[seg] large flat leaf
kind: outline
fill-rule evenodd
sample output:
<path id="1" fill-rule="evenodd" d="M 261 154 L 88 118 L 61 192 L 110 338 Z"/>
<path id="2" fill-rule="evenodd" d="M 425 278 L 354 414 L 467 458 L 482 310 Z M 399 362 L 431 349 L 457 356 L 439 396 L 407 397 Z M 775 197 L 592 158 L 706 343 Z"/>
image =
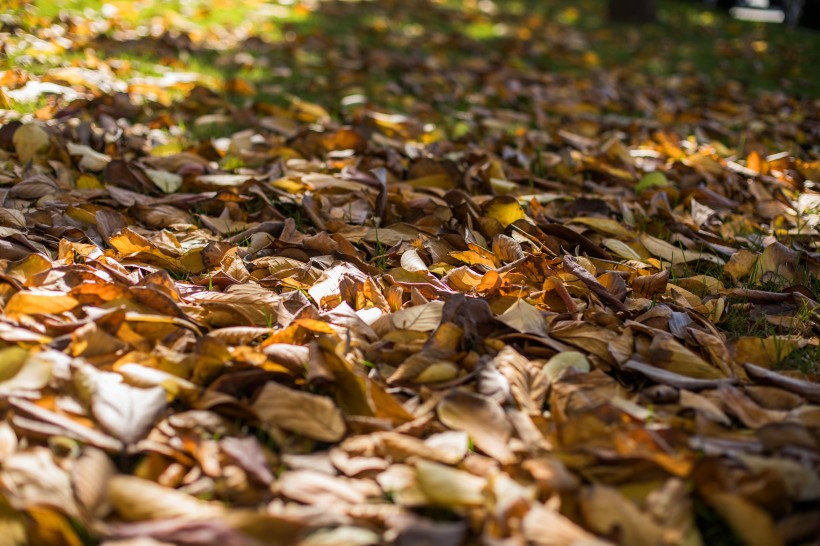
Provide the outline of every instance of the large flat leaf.
<path id="1" fill-rule="evenodd" d="M 328 442 L 338 441 L 344 435 L 346 427 L 342 414 L 330 398 L 302 392 L 287 388 L 269 381 L 259 392 L 252 407 L 261 420 L 272 425 L 300 434 L 313 439 Z"/>

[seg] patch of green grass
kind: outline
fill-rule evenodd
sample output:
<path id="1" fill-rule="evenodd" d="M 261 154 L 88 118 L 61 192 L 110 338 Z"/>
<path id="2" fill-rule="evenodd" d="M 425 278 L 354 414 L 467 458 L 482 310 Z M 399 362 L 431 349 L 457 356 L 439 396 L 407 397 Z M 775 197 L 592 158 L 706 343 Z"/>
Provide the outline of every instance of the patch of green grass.
<path id="1" fill-rule="evenodd" d="M 191 273 L 188 271 L 180 271 L 169 269 L 167 270 L 169 274 L 175 281 L 186 282 L 190 282 L 191 278 Z"/>
<path id="2" fill-rule="evenodd" d="M 56 19 L 62 12 L 71 13 L 82 13 L 87 10 L 96 11 L 100 10 L 102 3 L 98 0 L 64 0 L 60 1 L 42 1 L 30 4 L 26 9 L 30 10 L 38 16 L 48 19 Z"/>
<path id="3" fill-rule="evenodd" d="M 751 90 L 783 90 L 809 96 L 820 94 L 820 79 L 815 68 L 820 60 L 820 33 L 774 25 L 735 21 L 722 12 L 710 11 L 697 2 L 660 1 L 658 24 L 638 26 L 611 25 L 606 21 L 604 0 L 555 1 L 525 0 L 467 4 L 453 0 L 426 3 L 420 7 L 398 2 L 319 2 L 314 5 L 257 0 L 238 3 L 228 0 L 136 0 L 106 0 L 120 11 L 116 18 L 126 26 L 137 27 L 160 21 L 173 29 L 200 35 L 214 29 L 244 26 L 260 40 L 254 47 L 223 51 L 206 40 L 176 52 L 153 49 L 154 37 L 120 48 L 111 40 L 105 42 L 116 50 L 96 49 L 103 61 L 128 60 L 131 68 L 119 77 L 159 74 L 170 59 L 170 69 L 200 73 L 207 85 L 218 87 L 228 79 L 243 79 L 257 89 L 255 96 L 231 95 L 225 97 L 237 106 L 260 100 L 286 106 L 288 93 L 322 105 L 334 115 L 342 116 L 338 103 L 341 97 L 360 91 L 385 108 L 408 113 L 423 95 L 436 107 L 436 124 L 446 128 L 450 115 L 471 108 L 460 93 L 453 93 L 434 78 L 421 82 L 413 81 L 413 63 L 434 58 L 442 73 L 459 72 L 459 87 L 476 86 L 475 75 L 459 67 L 478 60 L 493 66 L 501 62 L 526 72 L 533 69 L 564 73 L 583 78 L 598 68 L 616 70 L 626 78 L 673 77 L 700 82 L 693 93 L 708 96 L 728 80 L 739 81 Z M 29 29 L 54 19 L 62 12 L 100 14 L 104 0 L 68 0 L 62 3 L 42 2 L 12 9 Z M 82 48 L 25 67 L 35 73 L 85 60 Z M 485 93 L 483 106 L 529 110 L 526 102 L 506 100 L 501 93 Z M 394 61 L 364 62 L 357 72 L 339 66 L 369 58 L 369 52 L 379 52 Z M 624 112 L 614 103 L 602 106 L 605 111 L 641 116 L 639 112 Z M 236 53 L 251 54 L 253 63 L 238 64 L 233 58 Z M 579 40 L 554 38 L 575 31 Z"/>
<path id="4" fill-rule="evenodd" d="M 298 204 L 278 202 L 273 205 L 277 210 L 286 217 L 293 218 L 297 231 L 303 231 L 304 227 L 304 219 L 301 207 Z"/>
<path id="5" fill-rule="evenodd" d="M 184 126 L 187 137 L 196 142 L 217 138 L 228 137 L 245 128 L 239 124 L 231 123 L 215 123 L 193 124 Z"/>
<path id="6" fill-rule="evenodd" d="M 236 156 L 228 155 L 223 158 L 220 162 L 220 166 L 223 170 L 232 171 L 244 167 L 245 165 L 244 161 Z"/>
<path id="7" fill-rule="evenodd" d="M 12 109 L 22 115 L 33 114 L 42 108 L 48 106 L 53 99 L 49 96 L 41 95 L 36 101 L 28 102 L 12 102 Z"/>
<path id="8" fill-rule="evenodd" d="M 806 375 L 816 375 L 820 374 L 820 346 L 808 346 L 803 348 L 793 351 L 775 367 L 779 370 L 785 370 L 798 371 Z"/>
<path id="9" fill-rule="evenodd" d="M 376 235 L 375 250 L 373 258 L 371 259 L 371 263 L 376 267 L 382 270 L 386 270 L 388 267 L 388 258 L 386 254 L 388 247 L 382 244 L 378 237 L 378 230 L 376 230 Z"/>
<path id="10" fill-rule="evenodd" d="M 761 315 L 755 316 L 744 304 L 738 303 L 735 299 L 735 303 L 729 302 L 723 319 L 718 326 L 726 333 L 728 338 L 732 340 L 748 336 L 767 337 L 776 333 L 775 326 L 766 320 L 765 316 Z"/>
<path id="11" fill-rule="evenodd" d="M 94 536 L 90 530 L 86 526 L 86 525 L 77 518 L 73 517 L 68 517 L 67 519 L 71 529 L 73 530 L 76 536 L 80 541 L 83 546 L 94 546 L 100 544 L 100 540 Z"/>

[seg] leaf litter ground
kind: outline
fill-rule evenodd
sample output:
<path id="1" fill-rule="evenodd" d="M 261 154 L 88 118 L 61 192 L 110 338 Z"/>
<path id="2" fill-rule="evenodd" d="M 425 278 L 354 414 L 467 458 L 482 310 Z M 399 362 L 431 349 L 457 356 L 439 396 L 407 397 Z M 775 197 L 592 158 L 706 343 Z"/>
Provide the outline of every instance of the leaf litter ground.
<path id="1" fill-rule="evenodd" d="M 117 2 L 59 16 L 21 5 L 3 18 L 3 50 L 13 64 L 0 80 L 4 110 L 0 138 L 0 495 L 1 544 L 505 544 L 566 545 L 810 544 L 820 533 L 820 384 L 818 378 L 820 170 L 818 108 L 809 53 L 789 44 L 789 34 L 664 4 L 661 26 L 641 30 L 595 26 L 598 2 L 550 6 L 482 1 L 458 7 L 445 2 L 328 3 L 181 4 L 174 15 Z M 716 39 L 703 57 L 694 29 Z"/>

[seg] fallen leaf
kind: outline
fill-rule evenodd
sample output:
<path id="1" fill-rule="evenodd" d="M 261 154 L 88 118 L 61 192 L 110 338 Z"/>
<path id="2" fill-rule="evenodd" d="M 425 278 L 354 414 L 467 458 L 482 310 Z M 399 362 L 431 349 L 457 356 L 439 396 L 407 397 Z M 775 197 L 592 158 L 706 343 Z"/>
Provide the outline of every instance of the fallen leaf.
<path id="1" fill-rule="evenodd" d="M 433 505 L 451 508 L 467 506 L 481 506 L 486 502 L 484 491 L 486 484 L 486 479 L 437 463 L 422 460 L 416 461 L 416 480 L 421 491 Z"/>
<path id="2" fill-rule="evenodd" d="M 90 365 L 82 365 L 74 370 L 75 383 L 78 389 L 89 402 L 92 413 L 103 429 L 129 445 L 145 437 L 166 409 L 166 392 L 162 387 L 138 388 L 125 384 L 119 374 L 95 371 Z"/>
<path id="3" fill-rule="evenodd" d="M 497 402 L 484 396 L 457 390 L 451 393 L 440 402 L 437 409 L 438 418 L 447 426 L 453 429 L 467 432 L 473 440 L 477 447 L 500 462 L 506 464 L 515 459 L 507 443 L 512 433 L 512 429 L 503 411 Z"/>
<path id="4" fill-rule="evenodd" d="M 261 420 L 272 425 L 324 442 L 336 442 L 344 436 L 346 427 L 341 413 L 330 398 L 301 392 L 289 389 L 269 381 L 260 391 L 252 407 Z"/>
<path id="5" fill-rule="evenodd" d="M 187 494 L 141 478 L 121 474 L 111 478 L 108 484 L 108 498 L 113 508 L 122 519 L 129 521 L 157 520 L 175 518 L 207 519 L 220 517 L 224 515 L 224 510 L 222 506 L 197 499 Z"/>
<path id="6" fill-rule="evenodd" d="M 542 314 L 532 305 L 522 299 L 518 299 L 497 319 L 518 332 L 540 335 L 547 335 L 546 323 Z"/>
<path id="7" fill-rule="evenodd" d="M 37 160 L 43 159 L 45 153 L 48 149 L 50 145 L 50 141 L 48 133 L 37 124 L 30 123 L 21 126 L 15 131 L 13 137 L 14 149 L 21 163 L 25 164 Z"/>

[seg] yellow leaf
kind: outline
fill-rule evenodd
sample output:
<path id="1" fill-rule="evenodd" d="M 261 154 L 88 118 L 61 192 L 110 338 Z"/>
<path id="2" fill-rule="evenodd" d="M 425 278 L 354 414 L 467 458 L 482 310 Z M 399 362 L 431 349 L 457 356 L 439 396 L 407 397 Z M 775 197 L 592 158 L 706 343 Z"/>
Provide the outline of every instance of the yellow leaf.
<path id="1" fill-rule="evenodd" d="M 741 249 L 734 253 L 724 267 L 724 272 L 727 274 L 736 282 L 752 273 L 758 258 L 758 254 L 749 250 Z"/>
<path id="2" fill-rule="evenodd" d="M 11 102 L 10 100 L 3 91 L 1 87 L 0 89 L 0 109 L 8 110 L 12 110 Z"/>
<path id="3" fill-rule="evenodd" d="M 295 194 L 303 192 L 307 187 L 304 183 L 293 180 L 289 178 L 280 178 L 270 184 L 275 187 L 288 193 Z"/>
<path id="4" fill-rule="evenodd" d="M 390 324 L 394 328 L 402 330 L 411 330 L 421 332 L 431 331 L 438 327 L 441 320 L 444 303 L 439 301 L 435 301 L 425 304 L 407 308 L 388 315 L 386 319 Z"/>
<path id="5" fill-rule="evenodd" d="M 619 222 L 608 218 L 586 217 L 577 217 L 570 220 L 570 223 L 578 223 L 586 225 L 597 231 L 622 239 L 630 239 L 635 237 L 636 233 L 627 229 Z"/>
<path id="6" fill-rule="evenodd" d="M 450 271 L 443 280 L 446 284 L 455 289 L 463 292 L 467 292 L 474 289 L 480 285 L 483 275 L 475 272 L 466 266 L 463 266 Z"/>
<path id="7" fill-rule="evenodd" d="M 52 263 L 46 258 L 39 254 L 33 254 L 7 268 L 6 274 L 15 279 L 25 283 L 28 279 L 37 274 L 51 269 Z"/>
<path id="8" fill-rule="evenodd" d="M 526 214 L 523 208 L 515 198 L 508 196 L 500 196 L 491 200 L 485 205 L 483 215 L 487 217 L 498 221 L 505 228 L 516 221 L 521 220 L 526 218 Z"/>
<path id="9" fill-rule="evenodd" d="M 30 528 L 32 532 L 30 536 L 30 540 L 32 544 L 47 544 L 57 546 L 82 546 L 83 542 L 78 536 L 67 518 L 63 515 L 52 509 L 43 507 L 32 507 L 27 510 L 28 516 L 34 520 L 34 524 Z"/>
<path id="10" fill-rule="evenodd" d="M 674 264 L 682 263 L 700 260 L 707 260 L 722 266 L 726 262 L 714 255 L 690 250 L 682 249 L 664 241 L 646 234 L 641 234 L 640 241 L 650 253 Z"/>
<path id="11" fill-rule="evenodd" d="M 84 173 L 79 175 L 77 179 L 75 184 L 78 189 L 104 189 L 104 185 L 101 183 L 97 177 L 88 173 Z"/>
<path id="12" fill-rule="evenodd" d="M 480 264 L 490 268 L 495 268 L 495 265 L 493 261 L 473 251 L 469 250 L 468 251 L 458 252 L 451 252 L 450 256 L 467 264 L 472 265 Z"/>
<path id="13" fill-rule="evenodd" d="M 794 351 L 806 345 L 806 341 L 802 339 L 795 339 L 788 336 L 750 337 L 739 338 L 731 347 L 735 361 L 739 364 L 752 363 L 767 368 L 771 368 L 776 364 L 782 361 Z"/>
<path id="14" fill-rule="evenodd" d="M 10 347 L 0 351 L 0 392 L 7 392 L 20 390 L 27 391 L 34 391 L 44 388 L 48 383 L 52 374 L 52 363 L 44 353 L 31 354 L 27 351 L 18 347 Z"/>
<path id="15" fill-rule="evenodd" d="M 8 502 L 3 494 L 0 492 L 0 537 L 3 537 L 3 542 L 4 546 L 24 546 L 28 544 L 23 517 L 19 510 L 14 509 Z"/>
<path id="16" fill-rule="evenodd" d="M 640 260 L 641 256 L 627 244 L 620 240 L 612 238 L 607 238 L 602 241 L 602 244 L 609 250 L 621 258 L 629 260 Z"/>
<path id="17" fill-rule="evenodd" d="M 28 356 L 28 351 L 20 347 L 12 346 L 0 350 L 0 386 L 5 382 L 14 377 L 21 369 Z"/>
<path id="18" fill-rule="evenodd" d="M 415 383 L 432 383 L 449 380 L 454 378 L 458 375 L 459 369 L 456 365 L 448 361 L 439 361 L 431 364 L 411 381 Z"/>
<path id="19" fill-rule="evenodd" d="M 76 299 L 68 295 L 64 292 L 34 291 L 28 291 L 26 292 L 19 292 L 12 296 L 5 307 L 4 312 L 8 314 L 58 314 L 75 308 L 79 303 Z"/>
<path id="20" fill-rule="evenodd" d="M 725 519 L 738 536 L 742 538 L 744 544 L 751 546 L 778 546 L 783 544 L 783 540 L 776 530 L 769 513 L 738 495 L 730 493 L 716 492 L 706 496 L 706 502 Z"/>
<path id="21" fill-rule="evenodd" d="M 72 206 L 68 206 L 66 209 L 65 214 L 69 217 L 80 222 L 92 225 L 96 225 L 96 217 L 95 213 L 84 209 L 79 207 Z"/>
<path id="22" fill-rule="evenodd" d="M 404 182 L 414 188 L 431 188 L 452 189 L 456 187 L 455 183 L 448 174 L 444 173 L 434 174 L 417 178 Z"/>
<path id="23" fill-rule="evenodd" d="M 725 376 L 722 371 L 712 366 L 696 354 L 675 340 L 672 335 L 663 333 L 655 336 L 649 348 L 649 356 L 654 366 L 688 377 L 706 379 L 721 379 Z"/>
<path id="24" fill-rule="evenodd" d="M 319 320 L 304 318 L 306 319 L 298 319 L 294 321 L 294 323 L 308 330 L 318 333 L 335 334 L 336 332 L 330 324 Z"/>

